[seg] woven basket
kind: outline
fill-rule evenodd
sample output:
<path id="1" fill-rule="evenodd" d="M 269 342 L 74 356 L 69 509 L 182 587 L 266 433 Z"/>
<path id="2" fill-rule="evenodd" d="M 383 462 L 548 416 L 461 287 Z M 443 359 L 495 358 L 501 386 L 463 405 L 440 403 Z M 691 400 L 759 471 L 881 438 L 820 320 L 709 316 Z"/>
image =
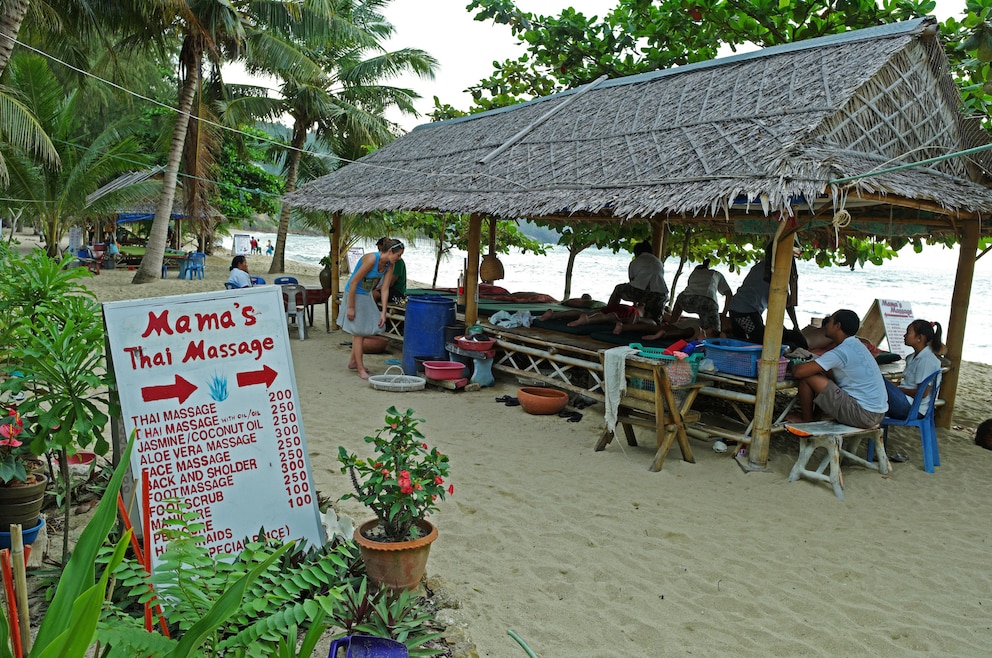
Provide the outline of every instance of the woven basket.
<path id="1" fill-rule="evenodd" d="M 402 374 L 390 374 L 393 369 L 397 369 L 402 373 L 402 369 L 398 366 L 389 366 L 384 374 L 370 376 L 368 382 L 373 389 L 378 390 L 397 392 L 401 392 L 421 390 L 425 388 L 426 380 L 421 377 Z"/>
<path id="2" fill-rule="evenodd" d="M 501 262 L 493 252 L 485 255 L 480 266 L 480 279 L 485 282 L 490 282 L 504 278 L 504 268 Z"/>

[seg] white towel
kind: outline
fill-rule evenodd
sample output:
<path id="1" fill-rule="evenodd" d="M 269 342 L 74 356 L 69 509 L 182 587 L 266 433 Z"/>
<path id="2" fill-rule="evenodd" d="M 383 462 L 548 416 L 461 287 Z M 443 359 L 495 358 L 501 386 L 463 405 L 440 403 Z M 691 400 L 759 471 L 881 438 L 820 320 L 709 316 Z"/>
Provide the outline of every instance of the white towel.
<path id="1" fill-rule="evenodd" d="M 625 363 L 626 355 L 638 351 L 628 346 L 620 346 L 604 351 L 605 418 L 608 430 L 612 432 L 615 431 L 620 400 L 626 390 Z"/>

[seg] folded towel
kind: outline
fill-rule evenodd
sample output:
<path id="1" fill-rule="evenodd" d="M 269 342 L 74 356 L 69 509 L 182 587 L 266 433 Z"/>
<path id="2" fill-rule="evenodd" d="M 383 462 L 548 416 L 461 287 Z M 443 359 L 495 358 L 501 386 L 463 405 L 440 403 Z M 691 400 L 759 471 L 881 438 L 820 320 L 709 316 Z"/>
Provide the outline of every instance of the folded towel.
<path id="1" fill-rule="evenodd" d="M 605 410 L 604 415 L 609 432 L 615 431 L 618 410 L 621 397 L 626 390 L 625 365 L 626 356 L 631 353 L 636 353 L 637 350 L 628 346 L 619 346 L 604 351 L 604 376 Z"/>

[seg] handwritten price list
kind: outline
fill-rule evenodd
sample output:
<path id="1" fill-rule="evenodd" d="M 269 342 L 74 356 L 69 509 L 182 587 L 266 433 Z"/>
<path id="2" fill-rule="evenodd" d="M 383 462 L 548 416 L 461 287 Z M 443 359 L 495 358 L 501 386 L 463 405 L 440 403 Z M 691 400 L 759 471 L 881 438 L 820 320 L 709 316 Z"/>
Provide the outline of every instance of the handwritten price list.
<path id="1" fill-rule="evenodd" d="M 153 560 L 165 550 L 158 531 L 179 514 L 174 500 L 181 500 L 200 515 L 204 528 L 203 535 L 210 553 L 237 553 L 264 528 L 265 535 L 281 539 L 302 538 L 314 543 L 323 542 L 295 385 L 282 298 L 276 287 L 240 292 L 237 296 L 222 292 L 106 304 L 104 308 L 126 428 L 135 432 L 136 442 L 131 464 L 135 476 L 147 473 Z"/>

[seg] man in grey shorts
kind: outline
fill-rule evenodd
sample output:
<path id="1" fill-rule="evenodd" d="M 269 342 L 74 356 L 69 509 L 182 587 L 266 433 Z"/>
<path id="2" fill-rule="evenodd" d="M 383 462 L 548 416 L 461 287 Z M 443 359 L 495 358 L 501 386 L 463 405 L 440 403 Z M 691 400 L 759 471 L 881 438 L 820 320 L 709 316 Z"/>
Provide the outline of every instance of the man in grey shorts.
<path id="1" fill-rule="evenodd" d="M 797 382 L 801 416 L 790 418 L 791 422 L 809 422 L 813 420 L 814 404 L 827 415 L 844 424 L 862 428 L 873 428 L 879 425 L 888 407 L 887 395 L 883 377 L 871 353 L 855 335 L 860 326 L 860 319 L 854 311 L 844 309 L 837 311 L 823 321 L 824 334 L 837 343 L 836 347 L 812 361 L 793 365 L 792 373 Z"/>

